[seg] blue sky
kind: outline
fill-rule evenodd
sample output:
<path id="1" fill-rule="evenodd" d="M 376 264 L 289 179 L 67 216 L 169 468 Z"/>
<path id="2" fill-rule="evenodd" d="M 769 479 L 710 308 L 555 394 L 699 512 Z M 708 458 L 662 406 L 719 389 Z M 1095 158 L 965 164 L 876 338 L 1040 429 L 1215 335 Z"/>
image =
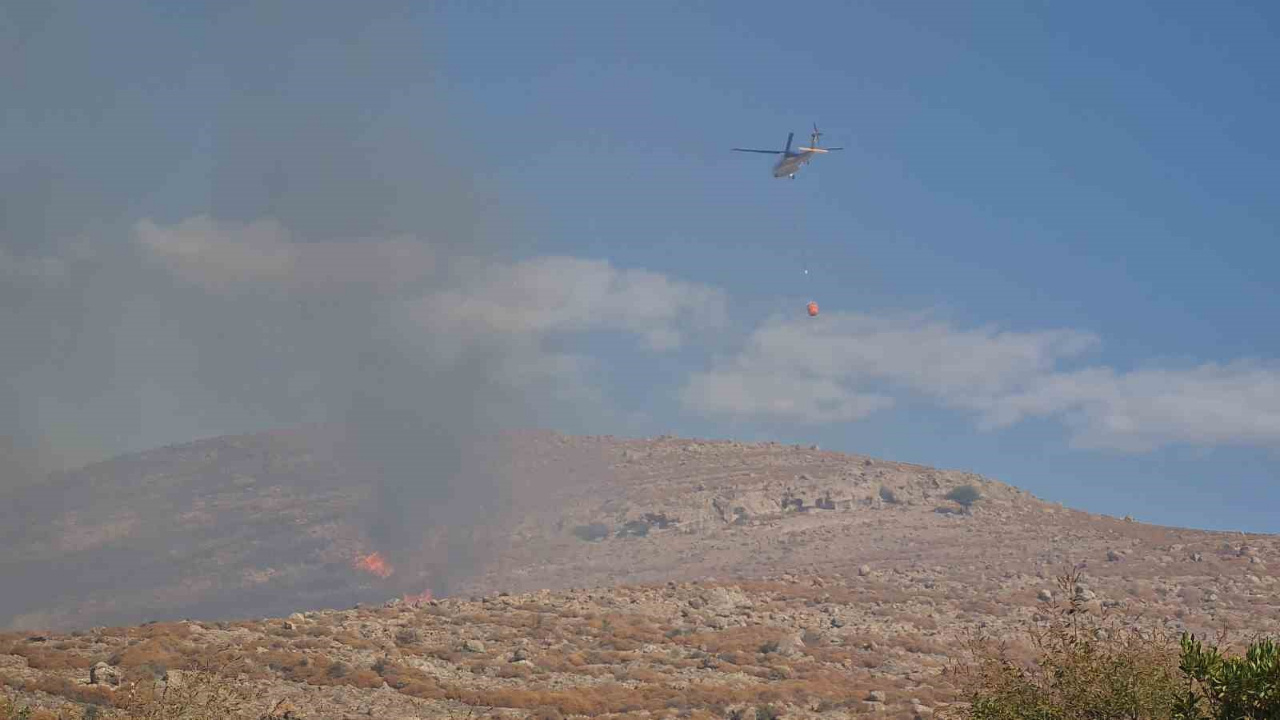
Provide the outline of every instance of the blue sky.
<path id="1" fill-rule="evenodd" d="M 453 283 L 456 298 L 546 271 L 575 289 L 504 348 L 552 374 L 589 371 L 591 398 L 570 400 L 543 421 L 570 431 L 776 439 L 978 472 L 1076 507 L 1160 523 L 1279 532 L 1280 338 L 1270 327 L 1280 307 L 1278 220 L 1280 11 L 1265 3 L 818 3 L 795 7 L 758 3 L 314 3 L 65 5 L 58 12 L 20 3 L 0 12 L 4 94 L 3 261 L 26 270 L 78 248 L 137 248 L 141 220 L 160 227 L 149 250 L 168 253 L 182 237 L 203 252 L 198 270 L 167 254 L 174 277 L 205 280 L 261 241 L 331 248 L 290 268 L 356 261 L 327 244 L 405 235 L 530 266 Z M 178 389 L 187 371 L 133 379 L 168 399 L 134 407 L 141 418 L 125 437 L 101 430 L 131 397 L 125 371 L 78 376 L 80 392 L 103 398 L 90 412 L 48 362 L 53 345 L 33 342 L 23 364 L 3 367 L 29 389 L 12 391 L 16 408 L 40 407 L 41 421 L 10 420 L 22 435 L 91 437 L 101 454 L 313 417 L 297 403 L 256 404 L 241 377 L 198 374 L 201 390 Z M 73 282 L 39 301 L 16 270 L 1 277 L 18 331 L 52 338 L 68 307 L 144 304 L 120 277 L 98 274 L 101 291 Z M 730 146 L 777 147 L 816 122 L 841 153 L 821 158 L 792 181 L 769 177 L 770 157 L 730 153 Z M 209 357 L 187 318 L 126 322 L 127 313 L 105 324 L 145 335 L 172 324 L 191 364 Z M 120 341 L 84 330 L 73 344 L 87 357 L 109 344 L 114 368 L 127 367 Z M 273 220 L 283 229 L 253 233 L 182 222 L 204 214 L 223 224 Z M 229 409 L 176 423 L 198 398 L 217 396 Z M 279 373 L 267 383 L 302 382 L 283 368 L 246 362 L 243 373 Z M 550 255 L 606 262 L 608 267 L 536 264 Z M 586 288 L 595 282 L 632 282 L 628 292 Z M 1079 340 L 1079 347 L 1053 349 L 1056 330 Z M 611 308 L 584 320 L 579 299 Z M 800 316 L 811 298 L 824 310 L 814 323 Z M 709 330 L 680 326 L 705 309 Z M 324 347 L 311 328 L 294 345 Z M 674 286 L 624 275 L 647 270 Z M 255 268 L 263 283 L 283 276 Z"/>

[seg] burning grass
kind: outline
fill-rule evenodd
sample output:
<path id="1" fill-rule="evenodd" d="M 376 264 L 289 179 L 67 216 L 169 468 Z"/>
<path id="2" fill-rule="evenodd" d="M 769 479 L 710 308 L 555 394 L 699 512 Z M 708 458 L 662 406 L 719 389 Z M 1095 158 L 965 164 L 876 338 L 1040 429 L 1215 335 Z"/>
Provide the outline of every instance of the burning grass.
<path id="1" fill-rule="evenodd" d="M 352 565 L 357 569 L 366 572 L 381 578 L 388 578 L 394 573 L 394 569 L 379 552 L 375 552 L 356 559 Z"/>

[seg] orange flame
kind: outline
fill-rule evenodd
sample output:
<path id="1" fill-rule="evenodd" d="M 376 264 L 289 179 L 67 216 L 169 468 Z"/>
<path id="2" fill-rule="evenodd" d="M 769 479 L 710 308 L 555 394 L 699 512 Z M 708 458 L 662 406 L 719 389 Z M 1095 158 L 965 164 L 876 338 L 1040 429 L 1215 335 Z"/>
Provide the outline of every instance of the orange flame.
<path id="1" fill-rule="evenodd" d="M 394 571 L 392 567 L 378 552 L 374 552 L 357 560 L 354 564 L 356 568 L 370 573 L 382 578 L 386 578 L 392 575 Z"/>
<path id="2" fill-rule="evenodd" d="M 432 591 L 428 589 L 418 594 L 407 594 L 403 596 L 403 601 L 408 604 L 414 607 L 420 607 L 432 600 L 433 596 Z"/>

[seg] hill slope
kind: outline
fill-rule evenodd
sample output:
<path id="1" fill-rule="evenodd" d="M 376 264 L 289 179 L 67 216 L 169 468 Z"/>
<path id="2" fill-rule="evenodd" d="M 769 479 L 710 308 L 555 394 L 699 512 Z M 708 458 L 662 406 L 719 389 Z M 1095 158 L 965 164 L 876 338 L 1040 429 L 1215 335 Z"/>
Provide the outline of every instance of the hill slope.
<path id="1" fill-rule="evenodd" d="M 1269 623 L 1277 616 L 1267 594 L 1276 580 L 1266 561 L 1277 552 L 1277 539 L 1157 527 L 1063 509 L 1001 483 L 964 473 L 769 443 L 706 442 L 671 438 L 627 440 L 528 433 L 493 439 L 484 447 L 501 482 L 486 485 L 482 498 L 466 491 L 466 477 L 442 507 L 424 507 L 421 531 L 396 546 L 379 546 L 378 486 L 344 457 L 337 437 L 323 430 L 217 438 L 113 460 L 15 492 L 1 504 L 0 577 L 13 578 L 0 602 L 0 625 L 50 629 L 192 617 L 206 619 L 279 615 L 431 590 L 441 596 L 706 579 L 722 581 L 794 574 L 855 577 L 863 565 L 919 583 L 953 586 L 975 603 L 1032 604 L 1047 575 L 1071 563 L 1086 562 L 1099 592 L 1146 601 L 1185 601 L 1178 594 L 1217 598 L 1192 604 L 1182 622 L 1209 624 L 1238 613 Z M 961 486 L 973 486 L 982 495 L 967 512 L 945 495 Z M 374 552 L 388 561 L 390 574 L 361 571 L 354 563 Z"/>

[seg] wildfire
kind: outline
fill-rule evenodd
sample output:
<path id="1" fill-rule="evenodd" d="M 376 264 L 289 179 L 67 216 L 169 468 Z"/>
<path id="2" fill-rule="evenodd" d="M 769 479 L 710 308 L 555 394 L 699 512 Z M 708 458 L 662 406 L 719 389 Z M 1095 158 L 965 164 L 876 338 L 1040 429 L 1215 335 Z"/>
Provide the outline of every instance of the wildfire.
<path id="1" fill-rule="evenodd" d="M 358 569 L 365 571 L 382 578 L 390 577 L 394 571 L 391 565 L 376 551 L 357 560 L 353 565 Z"/>
<path id="2" fill-rule="evenodd" d="M 403 601 L 408 604 L 414 607 L 420 607 L 432 600 L 433 596 L 432 591 L 428 589 L 418 594 L 407 594 L 403 596 Z"/>

